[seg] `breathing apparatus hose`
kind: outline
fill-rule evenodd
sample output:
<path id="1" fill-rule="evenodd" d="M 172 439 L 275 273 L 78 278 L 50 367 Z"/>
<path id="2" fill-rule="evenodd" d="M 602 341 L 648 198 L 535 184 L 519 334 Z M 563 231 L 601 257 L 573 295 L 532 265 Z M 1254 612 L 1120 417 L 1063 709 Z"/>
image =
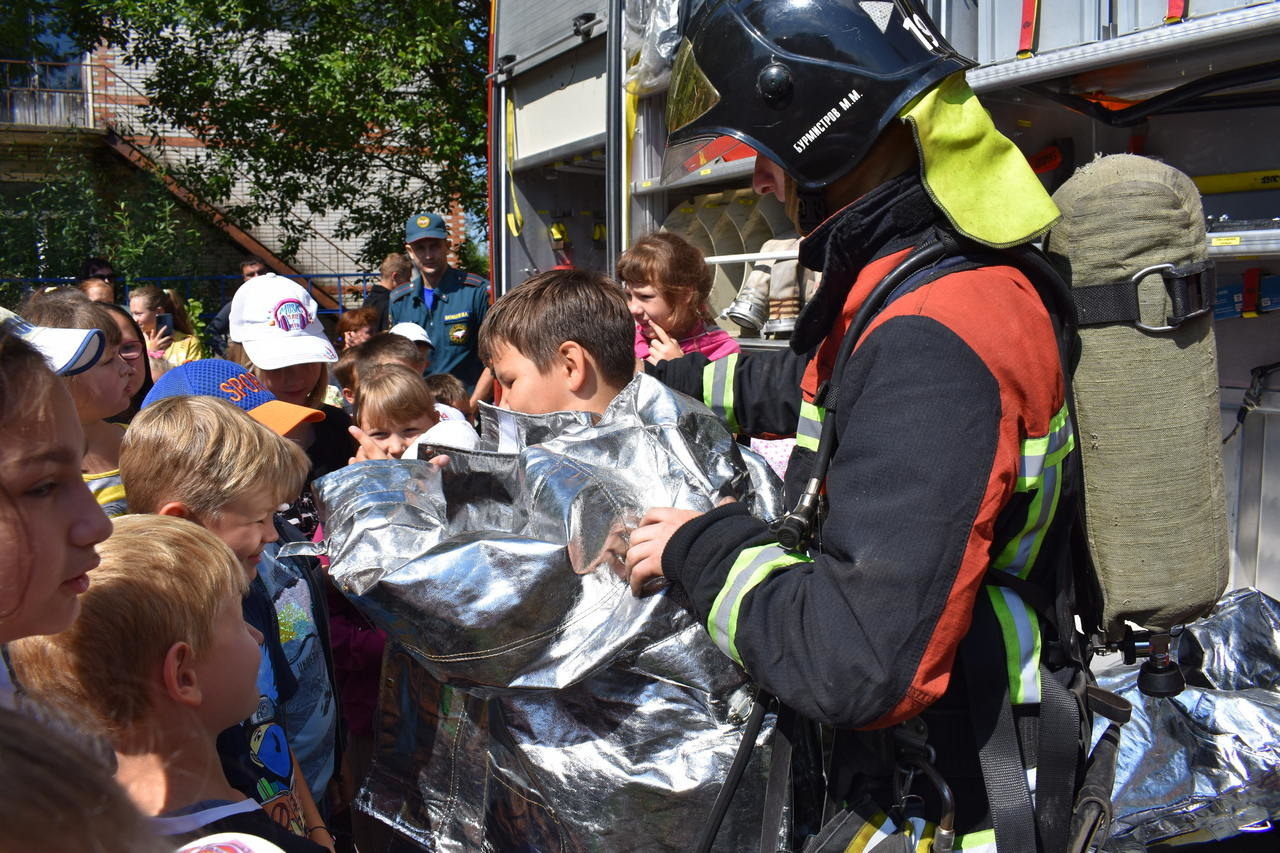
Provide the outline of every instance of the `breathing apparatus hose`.
<path id="1" fill-rule="evenodd" d="M 1275 371 L 1280 368 L 1280 361 L 1254 367 L 1251 371 L 1251 380 L 1236 414 L 1236 421 L 1228 435 L 1222 439 L 1222 444 L 1226 444 L 1235 436 L 1242 426 L 1248 414 L 1260 405 L 1267 378 Z"/>
<path id="2" fill-rule="evenodd" d="M 696 846 L 695 853 L 709 853 L 744 773 L 763 723 L 767 708 L 773 698 L 769 693 L 759 690 L 744 729 L 741 742 L 711 810 L 704 824 Z"/>
<path id="3" fill-rule="evenodd" d="M 942 232 L 932 241 L 909 254 L 875 286 L 858 310 L 842 340 L 834 364 L 833 375 L 818 391 L 817 405 L 833 410 L 838 403 L 839 388 L 844 368 L 865 328 L 895 290 L 911 276 L 958 250 L 958 246 L 950 235 Z M 812 475 L 798 500 L 795 508 L 776 522 L 774 531 L 781 546 L 791 552 L 806 548 L 812 535 L 822 489 L 836 445 L 835 417 L 826 417 L 823 422 Z"/>

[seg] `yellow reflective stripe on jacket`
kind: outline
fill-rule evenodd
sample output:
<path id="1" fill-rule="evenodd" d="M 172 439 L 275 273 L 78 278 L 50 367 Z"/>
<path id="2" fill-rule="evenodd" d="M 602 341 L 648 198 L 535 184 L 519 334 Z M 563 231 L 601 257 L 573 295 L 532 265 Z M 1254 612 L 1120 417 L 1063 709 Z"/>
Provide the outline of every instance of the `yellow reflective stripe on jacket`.
<path id="1" fill-rule="evenodd" d="M 1040 678 L 1041 634 L 1038 614 L 1011 589 L 989 584 L 986 588 L 999 624 L 1006 652 L 1006 664 L 1011 704 L 1039 703 L 1041 690 Z"/>
<path id="2" fill-rule="evenodd" d="M 708 363 L 703 370 L 703 403 L 724 422 L 730 432 L 735 433 L 740 431 L 734 410 L 734 376 L 737 366 L 738 354 L 734 353 L 725 357 Z"/>
<path id="3" fill-rule="evenodd" d="M 738 556 L 730 570 L 708 614 L 707 627 L 711 638 L 721 650 L 739 664 L 743 663 L 736 646 L 737 622 L 741 603 L 750 592 L 776 570 L 800 562 L 812 562 L 806 557 L 786 550 L 775 544 L 768 544 L 744 549 Z"/>
<path id="4" fill-rule="evenodd" d="M 797 427 L 796 440 L 796 446 L 815 452 L 817 451 L 822 429 L 827 413 L 825 409 L 807 401 L 801 401 L 799 420 Z"/>
<path id="5" fill-rule="evenodd" d="M 1034 564 L 1045 535 L 1056 513 L 1061 493 L 1063 475 L 1062 462 L 1077 447 L 1066 405 L 1050 421 L 1050 432 L 1045 436 L 1023 440 L 1016 491 L 1032 494 L 1023 529 L 1011 539 L 993 561 L 992 567 L 1025 578 Z"/>
<path id="6" fill-rule="evenodd" d="M 996 853 L 997 849 L 994 828 L 977 832 L 958 835 L 952 850 L 962 850 L 971 853 Z"/>
<path id="7" fill-rule="evenodd" d="M 1046 533 L 1057 511 L 1062 487 L 1064 461 L 1076 446 L 1068 411 L 1065 404 L 1050 422 L 1049 432 L 1044 436 L 1028 438 L 1022 444 L 1017 491 L 1030 494 L 1026 520 L 1021 531 L 1009 541 L 992 562 L 992 568 L 1023 578 L 1028 575 L 1038 556 Z M 1010 699 L 1013 704 L 1038 703 L 1041 695 L 1040 673 L 1041 633 L 1038 614 L 1013 590 L 996 585 L 987 585 L 987 591 L 1000 626 L 1006 651 L 1006 667 L 1010 690 Z"/>
<path id="8" fill-rule="evenodd" d="M 895 827 L 884 812 L 878 812 L 861 827 L 845 850 L 845 853 L 857 853 L 870 850 L 878 843 L 891 835 Z"/>
<path id="9" fill-rule="evenodd" d="M 898 832 L 898 826 L 883 812 L 877 812 L 873 817 L 861 826 L 850 843 L 843 853 L 875 853 L 880 844 Z M 956 836 L 952 849 L 969 853 L 997 853 L 994 830 L 989 829 Z M 909 821 L 912 825 L 916 853 L 931 853 L 936 827 L 935 823 L 914 818 Z"/>

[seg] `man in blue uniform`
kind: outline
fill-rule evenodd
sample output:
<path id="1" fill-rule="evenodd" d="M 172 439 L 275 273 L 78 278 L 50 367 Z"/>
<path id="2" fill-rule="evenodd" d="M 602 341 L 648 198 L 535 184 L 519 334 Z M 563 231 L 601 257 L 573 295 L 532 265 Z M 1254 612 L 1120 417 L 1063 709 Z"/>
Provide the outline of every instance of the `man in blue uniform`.
<path id="1" fill-rule="evenodd" d="M 448 254 L 451 248 L 444 217 L 436 213 L 421 213 L 408 218 L 405 231 L 406 249 L 417 274 L 411 281 L 393 290 L 389 298 L 390 323 L 413 322 L 425 328 L 435 346 L 431 363 L 435 372 L 453 374 L 470 389 L 475 389 L 484 369 L 476 350 L 477 333 L 490 304 L 489 283 L 484 277 L 451 267 L 448 263 Z"/>

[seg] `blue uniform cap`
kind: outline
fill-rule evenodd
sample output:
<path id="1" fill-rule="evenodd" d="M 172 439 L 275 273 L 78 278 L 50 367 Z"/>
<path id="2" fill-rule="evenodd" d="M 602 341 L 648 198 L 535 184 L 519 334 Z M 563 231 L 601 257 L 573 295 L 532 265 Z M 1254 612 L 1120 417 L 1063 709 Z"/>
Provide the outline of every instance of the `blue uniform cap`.
<path id="1" fill-rule="evenodd" d="M 426 238 L 448 239 L 449 236 L 444 217 L 435 213 L 421 213 L 410 217 L 406 222 L 405 231 L 405 242 L 410 243 Z"/>

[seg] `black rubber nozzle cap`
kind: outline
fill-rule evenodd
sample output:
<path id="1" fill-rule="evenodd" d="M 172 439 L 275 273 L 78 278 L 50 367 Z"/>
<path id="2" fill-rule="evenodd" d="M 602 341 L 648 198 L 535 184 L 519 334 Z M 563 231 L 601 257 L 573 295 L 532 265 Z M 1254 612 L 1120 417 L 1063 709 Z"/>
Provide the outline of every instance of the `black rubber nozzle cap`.
<path id="1" fill-rule="evenodd" d="M 1175 696 L 1182 692 L 1185 687 L 1185 679 L 1179 667 L 1171 664 L 1160 666 L 1148 660 L 1141 666 L 1137 679 L 1137 686 L 1143 694 L 1154 697 L 1165 698 Z"/>

